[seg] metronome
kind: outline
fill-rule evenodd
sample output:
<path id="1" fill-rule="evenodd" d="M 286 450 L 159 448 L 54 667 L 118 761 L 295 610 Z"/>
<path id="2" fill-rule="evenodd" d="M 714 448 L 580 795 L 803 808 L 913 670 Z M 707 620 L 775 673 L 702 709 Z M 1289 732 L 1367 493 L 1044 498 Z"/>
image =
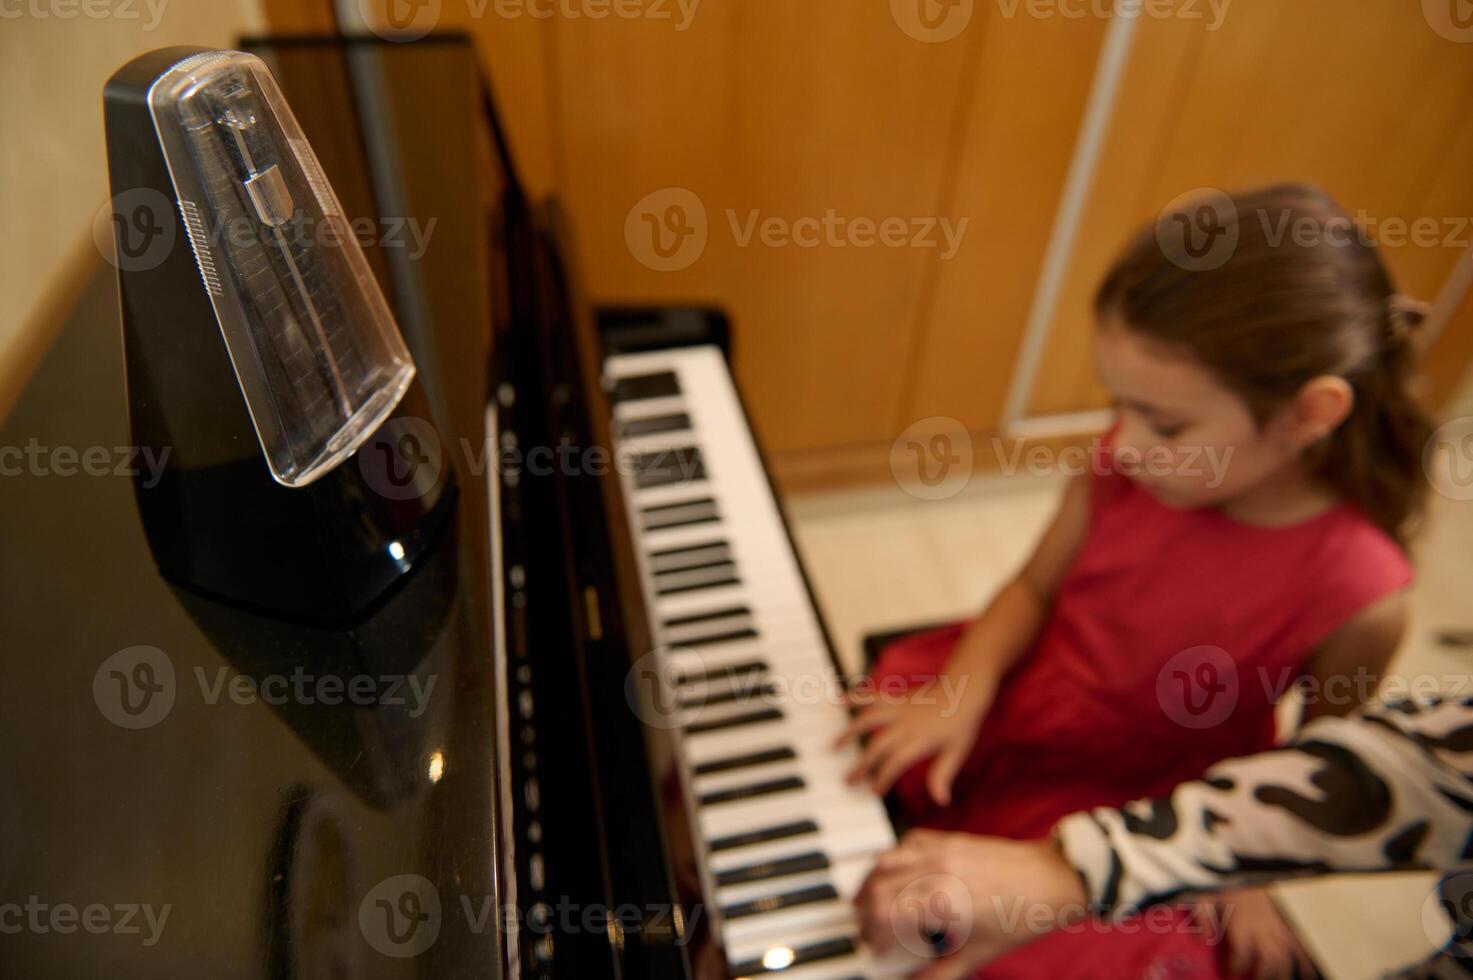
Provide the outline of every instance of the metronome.
<path id="1" fill-rule="evenodd" d="M 171 583 L 256 611 L 305 621 L 350 623 L 409 571 L 433 539 L 454 497 L 448 479 L 425 468 L 395 423 L 407 415 L 405 430 L 422 432 L 428 415 L 410 354 L 338 200 L 265 62 L 244 52 L 172 47 L 140 56 L 116 71 L 103 91 L 132 440 L 163 461 L 163 473 L 134 483 L 144 528 L 159 570 Z M 142 224 L 170 246 L 139 251 L 127 234 Z"/>

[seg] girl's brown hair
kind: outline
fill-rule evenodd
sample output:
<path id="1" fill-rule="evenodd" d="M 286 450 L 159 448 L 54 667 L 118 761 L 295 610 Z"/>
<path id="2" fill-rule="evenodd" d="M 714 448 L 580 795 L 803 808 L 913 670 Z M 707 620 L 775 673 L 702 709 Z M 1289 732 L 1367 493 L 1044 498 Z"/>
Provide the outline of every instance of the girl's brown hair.
<path id="1" fill-rule="evenodd" d="M 1215 193 L 1166 212 L 1159 222 L 1135 236 L 1106 275 L 1093 303 L 1097 317 L 1117 317 L 1127 329 L 1189 354 L 1243 399 L 1261 425 L 1315 376 L 1342 376 L 1354 388 L 1354 408 L 1333 434 L 1306 453 L 1306 465 L 1325 484 L 1405 547 L 1411 525 L 1421 512 L 1426 492 L 1420 460 L 1432 426 L 1406 389 L 1416 355 L 1412 335 L 1424 317 L 1417 305 L 1398 297 L 1376 248 L 1326 193 L 1308 185 L 1283 185 L 1232 195 Z"/>

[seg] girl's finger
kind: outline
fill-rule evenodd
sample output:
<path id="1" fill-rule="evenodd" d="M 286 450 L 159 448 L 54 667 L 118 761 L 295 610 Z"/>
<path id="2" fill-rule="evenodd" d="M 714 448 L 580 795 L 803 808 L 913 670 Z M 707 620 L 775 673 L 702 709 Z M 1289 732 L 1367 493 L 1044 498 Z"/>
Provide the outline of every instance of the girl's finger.
<path id="1" fill-rule="evenodd" d="M 927 753 L 926 746 L 907 740 L 890 747 L 884 758 L 874 769 L 875 774 L 871 780 L 871 787 L 878 794 L 885 794 L 897 780 L 917 762 L 925 757 Z"/>
<path id="2" fill-rule="evenodd" d="M 922 847 L 929 849 L 938 846 L 946 841 L 951 836 L 950 832 L 934 830 L 926 828 L 916 828 L 906 832 L 902 839 L 902 846 Z"/>
<path id="3" fill-rule="evenodd" d="M 845 782 L 850 785 L 856 785 L 866 781 L 875 767 L 881 762 L 889 748 L 899 739 L 903 737 L 903 733 L 892 727 L 881 730 L 871 738 L 861 751 L 854 765 L 846 775 Z"/>
<path id="4" fill-rule="evenodd" d="M 1256 974 L 1257 980 L 1293 980 L 1290 965 L 1290 958 L 1282 948 L 1262 947 L 1258 951 L 1256 958 L 1257 965 Z"/>
<path id="5" fill-rule="evenodd" d="M 863 710 L 853 718 L 846 728 L 834 742 L 834 748 L 838 749 L 849 743 L 856 741 L 863 735 L 875 729 L 883 726 L 889 722 L 888 712 L 884 711 L 882 706 L 875 705 Z"/>
<path id="6" fill-rule="evenodd" d="M 961 980 L 972 975 L 985 961 L 985 957 L 975 950 L 964 947 L 956 952 L 933 962 L 925 968 L 913 975 L 913 980 Z"/>
<path id="7" fill-rule="evenodd" d="M 1298 968 L 1298 977 L 1302 980 L 1318 980 L 1320 975 L 1314 962 L 1308 952 L 1295 936 L 1292 948 L 1294 961 Z"/>
<path id="8" fill-rule="evenodd" d="M 927 787 L 933 800 L 939 805 L 946 806 L 951 803 L 951 788 L 956 776 L 967 758 L 969 747 L 959 743 L 953 743 L 941 752 L 933 761 L 926 778 Z"/>
<path id="9" fill-rule="evenodd" d="M 898 929 L 905 927 L 897 919 L 897 897 L 902 889 L 914 878 L 910 873 L 890 874 L 875 872 L 865 884 L 856 900 L 863 937 L 876 953 L 883 954 L 894 945 Z"/>
<path id="10" fill-rule="evenodd" d="M 900 846 L 880 856 L 876 862 L 876 869 L 884 873 L 911 872 L 918 870 L 931 862 L 934 849 L 928 846 L 903 842 Z"/>

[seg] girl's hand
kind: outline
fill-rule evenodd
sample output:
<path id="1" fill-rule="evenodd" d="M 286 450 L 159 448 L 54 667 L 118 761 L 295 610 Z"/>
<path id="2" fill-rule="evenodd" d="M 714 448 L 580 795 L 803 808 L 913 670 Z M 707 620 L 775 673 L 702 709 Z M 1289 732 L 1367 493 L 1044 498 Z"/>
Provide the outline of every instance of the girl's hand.
<path id="1" fill-rule="evenodd" d="M 1017 841 L 964 834 L 920 830 L 907 834 L 897 848 L 881 856 L 856 896 L 855 903 L 864 939 L 879 956 L 897 945 L 919 955 L 935 936 L 945 936 L 948 952 L 915 975 L 920 980 L 961 980 L 991 959 L 1082 915 L 1086 899 L 1081 879 L 1050 840 Z"/>
<path id="2" fill-rule="evenodd" d="M 1292 980 L 1296 977 L 1307 980 L 1318 976 L 1311 958 L 1285 920 L 1266 888 L 1253 888 L 1224 892 L 1204 901 L 1216 906 L 1215 921 L 1223 923 L 1229 948 L 1229 973 L 1234 976 L 1250 976 L 1258 980 Z"/>
<path id="3" fill-rule="evenodd" d="M 938 805 L 950 804 L 952 783 L 975 743 L 982 720 L 993 701 L 997 684 L 978 675 L 962 675 L 954 688 L 955 698 L 943 696 L 948 687 L 940 682 L 902 693 L 851 692 L 847 700 L 859 709 L 852 722 L 836 742 L 836 748 L 858 740 L 865 734 L 871 734 L 856 765 L 845 778 L 852 785 L 867 781 L 877 794 L 884 794 L 907 769 L 918 762 L 936 757 L 927 775 L 927 789 Z"/>

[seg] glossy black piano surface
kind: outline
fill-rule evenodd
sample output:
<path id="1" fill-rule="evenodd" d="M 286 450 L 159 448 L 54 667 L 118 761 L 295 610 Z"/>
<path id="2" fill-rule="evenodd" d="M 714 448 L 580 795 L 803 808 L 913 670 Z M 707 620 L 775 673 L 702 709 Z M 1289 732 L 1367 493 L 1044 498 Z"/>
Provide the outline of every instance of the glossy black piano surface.
<path id="1" fill-rule="evenodd" d="M 103 264 L 0 431 L 0 446 L 17 447 L 0 482 L 0 602 L 7 668 L 0 707 L 0 975 L 38 977 L 677 976 L 698 973 L 706 938 L 686 868 L 685 835 L 660 800 L 672 787 L 661 733 L 639 725 L 620 693 L 630 658 L 647 649 L 615 493 L 604 481 L 503 474 L 495 512 L 486 477 L 499 443 L 588 445 L 608 438 L 589 318 L 557 243 L 555 212 L 528 203 L 517 187 L 469 46 L 452 38 L 413 44 L 309 40 L 248 43 L 273 69 L 346 209 L 379 241 L 367 251 L 418 366 L 418 392 L 441 441 L 442 479 L 455 482 L 454 512 L 423 561 L 357 623 L 307 626 L 253 614 L 164 582 L 150 556 L 126 468 L 145 465 L 131 455 L 114 271 Z M 499 432 L 488 431 L 486 405 L 499 405 Z"/>

